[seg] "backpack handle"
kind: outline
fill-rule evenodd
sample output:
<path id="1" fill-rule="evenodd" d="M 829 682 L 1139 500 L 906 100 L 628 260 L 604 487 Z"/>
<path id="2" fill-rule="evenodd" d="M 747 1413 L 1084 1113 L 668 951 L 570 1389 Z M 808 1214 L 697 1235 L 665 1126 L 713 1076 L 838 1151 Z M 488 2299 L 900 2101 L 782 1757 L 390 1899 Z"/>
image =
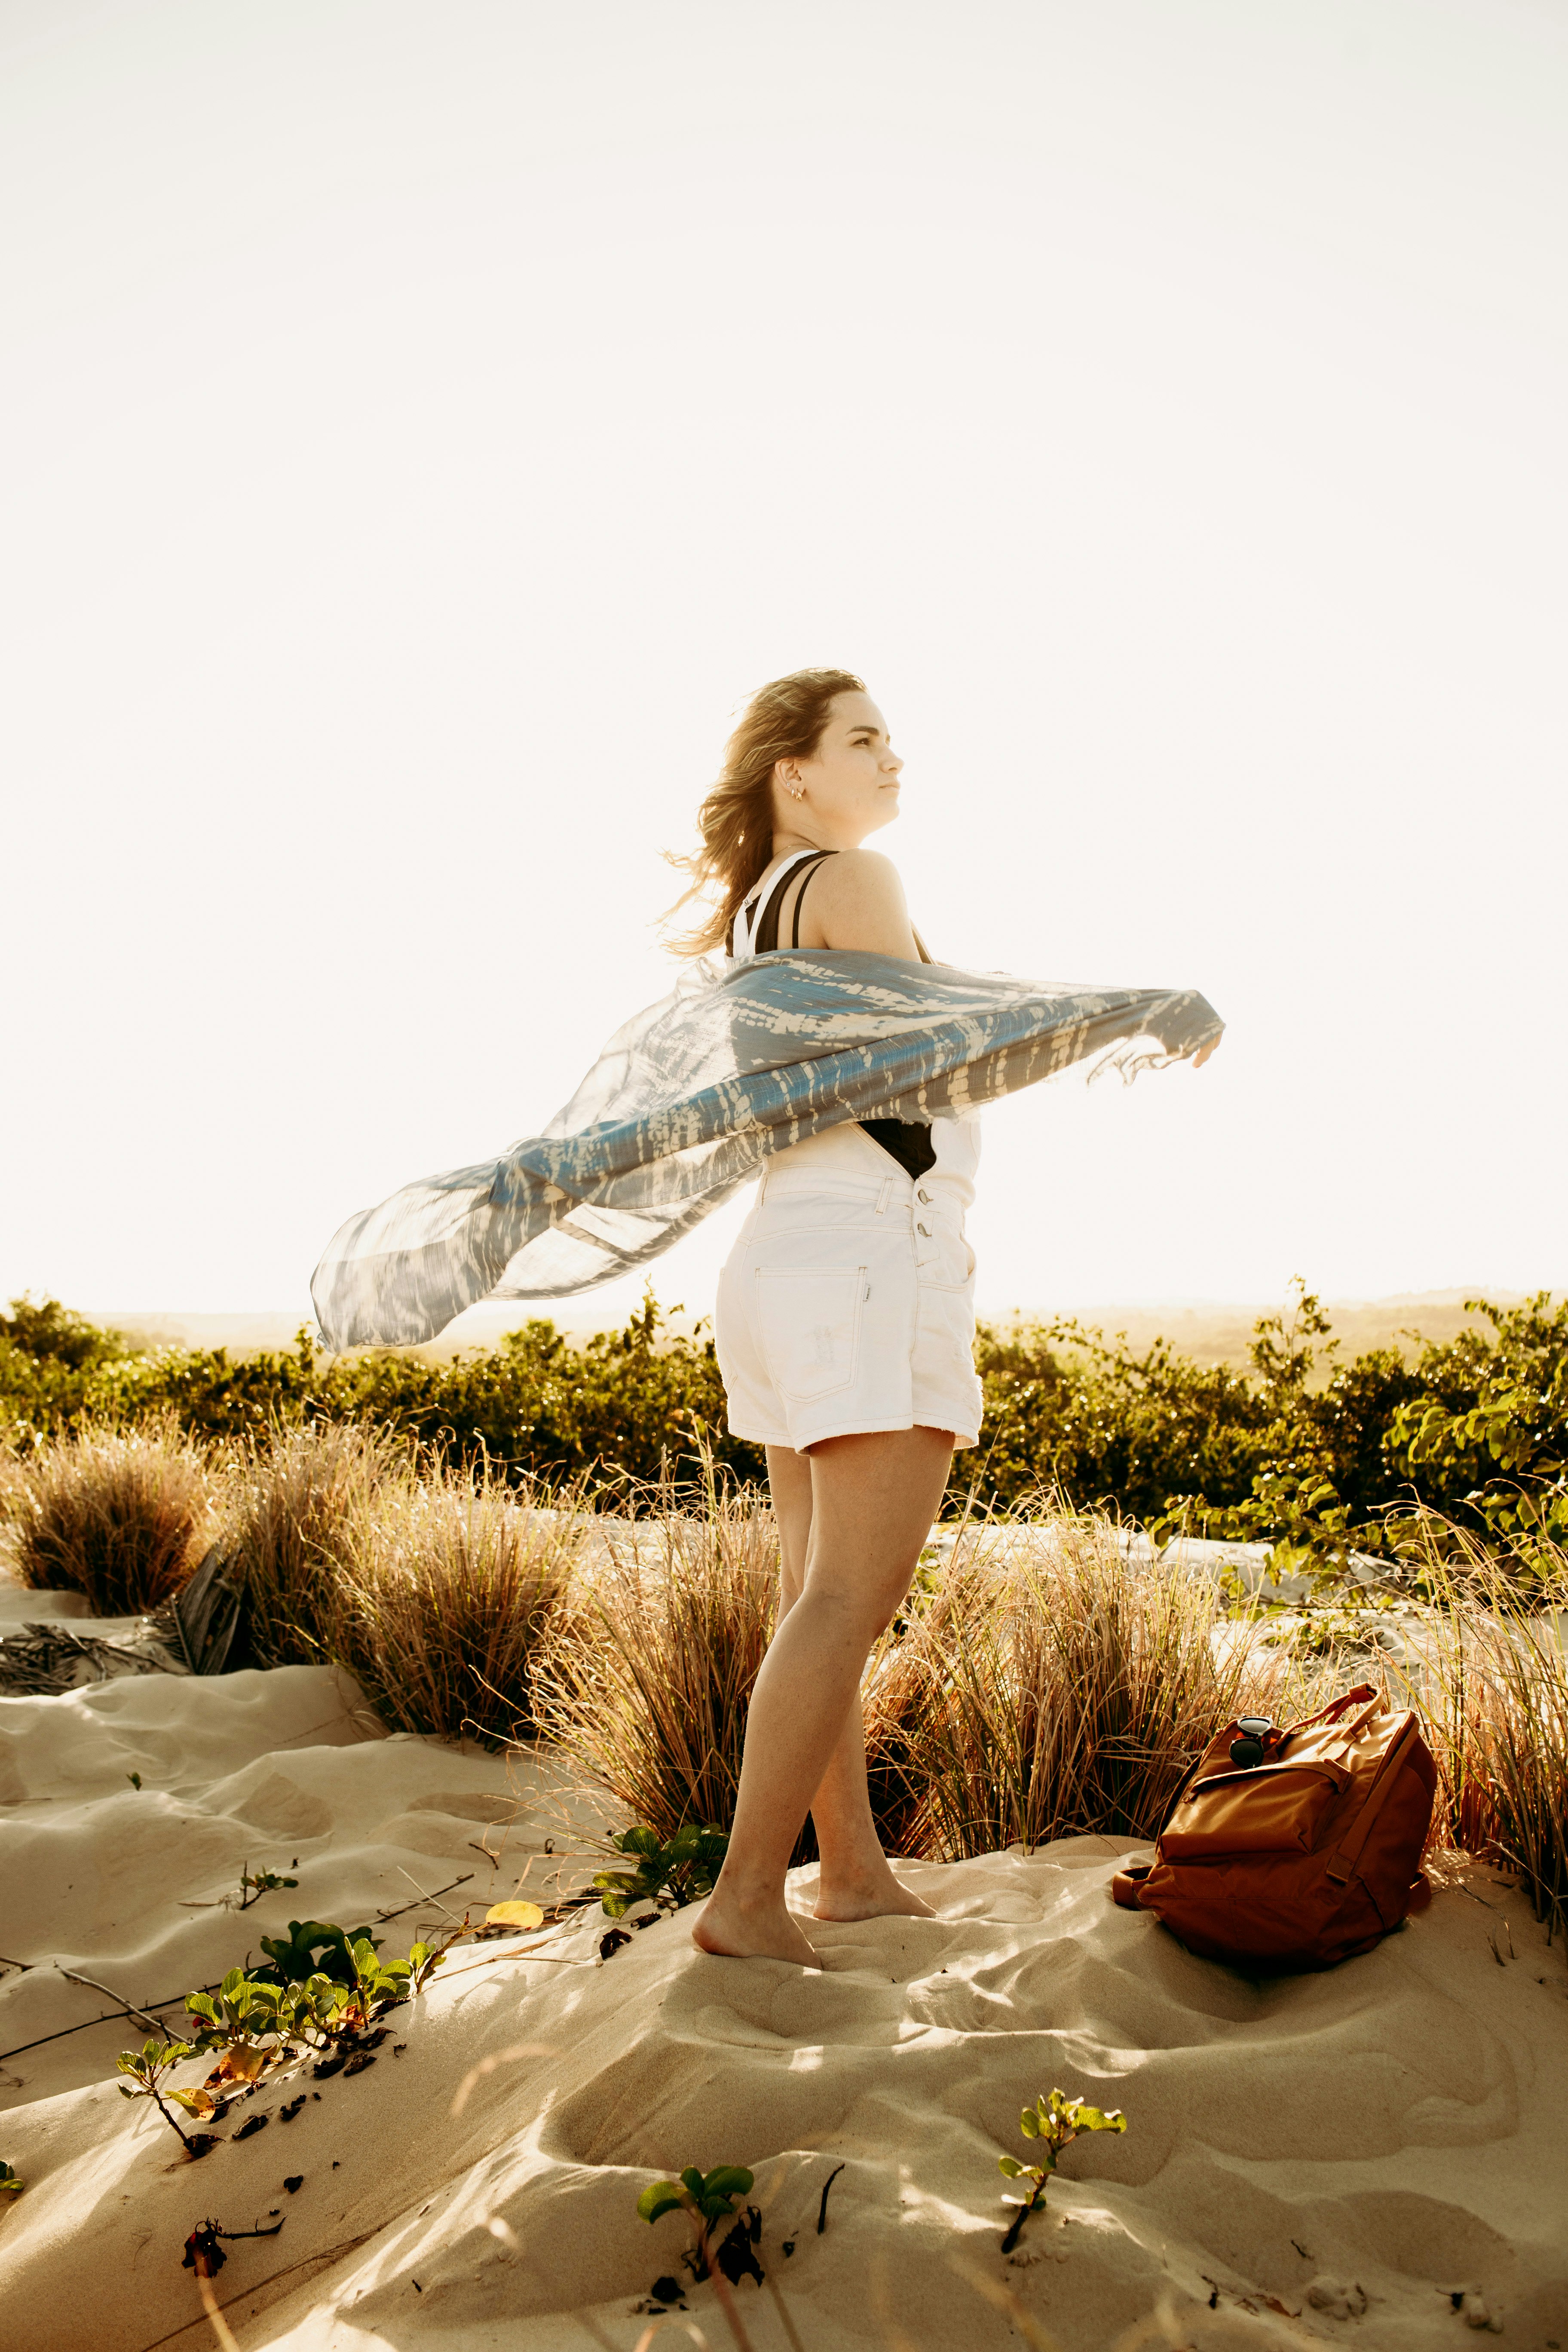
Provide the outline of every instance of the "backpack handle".
<path id="1" fill-rule="evenodd" d="M 1355 1686 L 1313 1716 L 1293 1725 L 1286 1737 L 1290 1739 L 1300 1733 L 1319 1724 L 1334 1724 L 1351 1707 L 1363 1702 L 1369 1702 L 1361 1721 L 1376 1712 L 1382 1702 L 1382 1694 L 1369 1683 Z M 1360 1728 L 1360 1721 L 1352 1729 L 1352 1733 Z"/>

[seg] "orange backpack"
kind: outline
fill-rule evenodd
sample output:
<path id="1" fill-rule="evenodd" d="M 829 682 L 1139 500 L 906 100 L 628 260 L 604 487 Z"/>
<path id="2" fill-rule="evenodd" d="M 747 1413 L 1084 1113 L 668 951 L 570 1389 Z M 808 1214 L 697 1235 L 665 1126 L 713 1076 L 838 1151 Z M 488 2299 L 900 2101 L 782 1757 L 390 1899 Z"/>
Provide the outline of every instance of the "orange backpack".
<path id="1" fill-rule="evenodd" d="M 1361 1685 L 1302 1723 L 1279 1730 L 1247 1717 L 1218 1735 L 1180 1790 L 1156 1846 L 1155 1863 L 1123 1870 L 1111 1883 L 1117 1903 L 1154 1912 L 1187 1948 L 1200 1955 L 1270 1974 L 1321 1969 L 1372 1948 L 1428 1891 L 1418 1866 L 1429 1827 L 1437 1774 L 1414 1712 L 1393 1710 L 1370 1685 Z M 1349 1724 L 1341 1720 L 1360 1702 L 1371 1702 Z"/>

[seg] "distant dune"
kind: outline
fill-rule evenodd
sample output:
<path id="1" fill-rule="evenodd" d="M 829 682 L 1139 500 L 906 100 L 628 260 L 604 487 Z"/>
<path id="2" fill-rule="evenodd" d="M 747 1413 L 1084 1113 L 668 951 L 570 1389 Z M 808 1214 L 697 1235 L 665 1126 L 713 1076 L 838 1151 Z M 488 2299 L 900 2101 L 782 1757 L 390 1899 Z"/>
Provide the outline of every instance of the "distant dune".
<path id="1" fill-rule="evenodd" d="M 1078 1322 L 1112 1336 L 1122 1333 L 1140 1353 L 1162 1338 L 1201 1364 L 1245 1364 L 1255 1321 L 1279 1307 L 1211 1302 L 1135 1302 L 1070 1309 Z M 1426 1342 L 1448 1342 L 1469 1321 L 1463 1304 L 1484 1286 L 1378 1298 L 1326 1302 L 1342 1360 L 1379 1348 L 1396 1348 L 1409 1357 Z M 89 1310 L 92 1318 L 148 1346 L 222 1347 L 237 1355 L 291 1347 L 298 1328 L 312 1320 L 308 1307 L 293 1312 L 263 1310 L 188 1315 L 152 1309 Z M 419 1353 L 447 1360 L 463 1349 L 495 1345 L 503 1334 L 549 1308 L 496 1305 L 473 1307 L 437 1341 Z M 623 1317 L 591 1296 L 552 1310 L 558 1327 L 578 1337 L 617 1324 Z M 1021 1321 L 1047 1320 L 1068 1310 L 1044 1306 L 1013 1310 Z M 689 1329 L 696 1318 L 684 1313 L 670 1318 L 672 1328 Z M 1514 1303 L 1521 1293 L 1489 1292 L 1500 1304 Z M 993 1322 L 1015 1319 L 988 1307 L 981 1311 Z"/>

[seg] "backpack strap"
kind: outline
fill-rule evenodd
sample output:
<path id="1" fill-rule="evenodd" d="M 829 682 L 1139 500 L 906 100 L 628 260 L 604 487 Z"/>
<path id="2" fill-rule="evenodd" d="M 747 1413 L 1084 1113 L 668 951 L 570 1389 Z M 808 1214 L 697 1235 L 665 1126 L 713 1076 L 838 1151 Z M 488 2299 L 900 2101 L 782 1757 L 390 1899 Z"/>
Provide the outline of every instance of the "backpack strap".
<path id="1" fill-rule="evenodd" d="M 1316 1714 L 1289 1727 L 1289 1738 L 1317 1725 L 1336 1723 L 1349 1708 L 1363 1702 L 1371 1702 L 1366 1714 L 1375 1712 L 1382 1703 L 1382 1695 L 1369 1683 L 1355 1686 Z"/>
<path id="2" fill-rule="evenodd" d="M 1151 1874 L 1152 1865 L 1134 1864 L 1116 1873 L 1110 1882 L 1110 1891 L 1114 1900 L 1121 1907 L 1138 1909 L 1142 1907 L 1139 1897 L 1142 1886 Z"/>
<path id="3" fill-rule="evenodd" d="M 1412 1712 L 1391 1745 L 1358 1816 L 1351 1822 L 1339 1846 L 1327 1864 L 1327 1877 L 1336 1885 L 1347 1885 L 1360 1860 L 1373 1827 L 1400 1773 L 1415 1728 L 1415 1717 Z"/>

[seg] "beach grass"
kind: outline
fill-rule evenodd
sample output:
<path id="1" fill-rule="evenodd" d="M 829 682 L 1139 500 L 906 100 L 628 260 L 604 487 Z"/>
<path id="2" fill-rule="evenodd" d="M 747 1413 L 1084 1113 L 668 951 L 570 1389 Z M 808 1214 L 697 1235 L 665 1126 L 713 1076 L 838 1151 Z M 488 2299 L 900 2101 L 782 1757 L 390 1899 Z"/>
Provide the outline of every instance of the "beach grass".
<path id="1" fill-rule="evenodd" d="M 868 1742 L 882 1774 L 900 1790 L 900 1825 L 908 1851 L 944 1862 L 1080 1833 L 1144 1840 L 1156 1835 L 1185 1771 L 1219 1727 L 1242 1711 L 1283 1716 L 1296 1677 L 1289 1655 L 1259 1647 L 1247 1612 L 1215 1640 L 1215 1580 L 1201 1570 L 1129 1559 L 1115 1524 L 1101 1515 L 1071 1512 L 1047 1496 L 1002 1517 L 966 1525 L 928 1603 L 872 1675 Z"/>
<path id="2" fill-rule="evenodd" d="M 81 1592 L 100 1617 L 136 1614 L 157 1608 L 184 1584 L 210 1532 L 218 1507 L 221 1472 L 207 1452 L 171 1423 L 153 1423 L 131 1430 L 114 1430 L 89 1424 L 69 1435 L 6 1459 L 0 1477 L 15 1574 L 33 1590 Z"/>
<path id="3" fill-rule="evenodd" d="M 664 1843 L 686 1824 L 728 1826 L 732 1817 L 743 1743 L 746 1704 L 773 1627 L 778 1538 L 772 1514 L 746 1491 L 714 1487 L 700 1516 L 644 1493 L 637 1517 L 595 1517 L 569 1602 L 560 1616 L 542 1675 L 539 1725 L 585 1781 L 610 1793 L 634 1822 L 652 1829 Z"/>
<path id="4" fill-rule="evenodd" d="M 170 1423 L 79 1431 L 0 1458 L 0 1494 L 14 1571 L 26 1587 L 79 1591 L 98 1616 L 141 1612 L 169 1599 L 214 1541 L 228 1575 L 245 1585 L 249 1655 L 263 1665 L 331 1663 L 348 1668 L 389 1728 L 440 1738 L 550 1742 L 569 1775 L 666 1843 L 687 1825 L 730 1825 L 739 1780 L 748 1700 L 774 1625 L 778 1534 L 764 1496 L 708 1475 L 705 1491 L 676 1486 L 563 1491 L 447 1460 L 405 1435 L 325 1420 L 206 1448 Z M 1130 1549 L 1116 1521 L 1042 1490 L 1003 1515 L 972 1516 L 925 1554 L 908 1602 L 871 1657 L 863 1690 L 872 1808 L 889 1853 L 948 1861 L 1080 1833 L 1152 1841 L 1186 1769 L 1220 1726 L 1241 1713 L 1306 1715 L 1344 1682 L 1370 1677 L 1420 1710 L 1440 1775 L 1433 1838 L 1517 1876 L 1552 1933 L 1568 1924 L 1568 1549 L 1536 1540 L 1526 1568 L 1448 1519 L 1405 1522 L 1396 1651 L 1323 1639 L 1314 1622 L 1270 1626 L 1201 1567 Z M 795 1859 L 815 1854 L 808 1824 Z"/>
<path id="5" fill-rule="evenodd" d="M 378 1508 L 355 1522 L 351 1564 L 337 1583 L 336 1651 L 384 1720 L 399 1730 L 453 1738 L 472 1737 L 493 1748 L 532 1738 L 538 1729 L 539 1668 L 568 1601 L 582 1515 L 557 1489 L 538 1507 L 513 1485 L 461 1470 L 443 1469 L 421 1479 L 405 1478 L 383 1487 Z"/>
<path id="6" fill-rule="evenodd" d="M 1493 1864 L 1518 1880 L 1551 1935 L 1568 1931 L 1568 1549 L 1559 1544 L 1533 1542 L 1527 1580 L 1467 1531 L 1441 1522 L 1421 1532 L 1415 1559 L 1432 1605 L 1407 1631 L 1408 1664 L 1391 1672 L 1400 1695 L 1421 1710 L 1438 1770 L 1436 1836 L 1440 1843 Z"/>
<path id="7" fill-rule="evenodd" d="M 227 1575 L 246 1589 L 248 1647 L 258 1663 L 270 1666 L 339 1659 L 345 1646 L 346 1617 L 354 1567 L 373 1545 L 383 1510 L 419 1487 L 416 1456 L 384 1433 L 354 1423 L 322 1422 L 274 1429 L 265 1439 L 251 1442 L 238 1460 L 221 1536 Z"/>

